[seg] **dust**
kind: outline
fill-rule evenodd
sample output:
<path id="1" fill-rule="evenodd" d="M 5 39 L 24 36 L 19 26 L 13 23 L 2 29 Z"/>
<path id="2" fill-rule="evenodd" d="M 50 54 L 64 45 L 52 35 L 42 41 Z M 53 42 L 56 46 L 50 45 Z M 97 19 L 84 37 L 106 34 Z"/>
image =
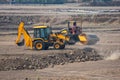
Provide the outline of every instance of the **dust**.
<path id="1" fill-rule="evenodd" d="M 120 50 L 119 52 L 118 50 L 114 52 L 109 55 L 110 56 L 105 57 L 105 60 L 116 60 L 120 59 Z"/>

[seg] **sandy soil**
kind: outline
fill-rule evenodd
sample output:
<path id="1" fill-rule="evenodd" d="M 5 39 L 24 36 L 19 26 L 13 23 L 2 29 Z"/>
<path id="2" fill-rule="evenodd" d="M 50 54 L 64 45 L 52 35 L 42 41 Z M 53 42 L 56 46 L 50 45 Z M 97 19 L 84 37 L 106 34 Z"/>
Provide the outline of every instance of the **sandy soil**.
<path id="1" fill-rule="evenodd" d="M 93 62 L 89 61 L 90 62 L 72 63 L 66 64 L 61 66 L 61 65 L 56 66 L 53 68 L 50 67 L 45 69 L 39 70 L 40 69 L 34 70 L 29 70 L 5 71 L 0 71 L 0 80 L 27 80 L 28 77 L 28 80 L 119 80 L 120 78 L 120 50 L 120 40 L 119 42 L 120 36 L 120 32 L 118 31 L 114 31 L 110 32 L 105 32 L 97 33 L 99 32 L 93 33 L 99 36 L 100 40 L 96 45 L 90 46 L 85 46 L 78 43 L 75 45 L 70 46 L 66 46 L 66 49 L 61 51 L 62 50 L 56 50 L 52 49 L 52 46 L 49 50 L 45 51 L 39 51 L 31 50 L 27 48 L 23 47 L 19 47 L 15 45 L 14 40 L 15 42 L 16 35 L 10 35 L 0 36 L 0 57 L 1 59 L 6 58 L 5 55 L 16 55 L 18 56 L 28 54 L 28 55 L 31 54 L 33 55 L 51 53 L 57 53 L 62 52 L 62 53 L 66 52 L 69 53 L 74 49 L 78 48 L 83 49 L 81 48 L 91 47 L 95 49 L 102 55 L 105 57 L 105 60 L 97 61 Z"/>

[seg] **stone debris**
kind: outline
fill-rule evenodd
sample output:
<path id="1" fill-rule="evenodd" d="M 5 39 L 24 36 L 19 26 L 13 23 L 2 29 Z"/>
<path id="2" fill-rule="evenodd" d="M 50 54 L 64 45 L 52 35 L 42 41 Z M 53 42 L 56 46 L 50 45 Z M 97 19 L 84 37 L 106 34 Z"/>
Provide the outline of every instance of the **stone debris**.
<path id="1" fill-rule="evenodd" d="M 102 58 L 103 57 L 98 54 L 97 53 L 94 49 L 87 49 L 88 48 L 81 50 L 82 49 L 73 50 L 73 52 L 71 53 L 56 53 L 44 55 L 42 54 L 36 55 L 24 56 L 24 55 L 19 57 L 9 58 L 4 59 L 0 59 L 0 71 L 13 70 L 17 70 L 32 69 L 41 69 L 49 67 L 54 67 L 56 65 L 63 65 L 69 63 L 78 62 L 93 61 L 101 60 Z"/>

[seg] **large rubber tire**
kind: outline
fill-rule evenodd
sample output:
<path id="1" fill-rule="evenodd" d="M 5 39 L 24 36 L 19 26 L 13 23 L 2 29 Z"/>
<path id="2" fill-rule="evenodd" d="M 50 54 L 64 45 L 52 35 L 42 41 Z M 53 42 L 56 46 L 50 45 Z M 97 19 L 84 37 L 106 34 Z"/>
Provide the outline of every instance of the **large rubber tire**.
<path id="1" fill-rule="evenodd" d="M 54 45 L 53 45 L 55 49 L 60 49 L 61 47 L 62 46 L 58 43 L 54 43 Z"/>
<path id="2" fill-rule="evenodd" d="M 38 50 L 44 50 L 45 49 L 45 45 L 44 42 L 40 41 L 35 41 L 34 46 L 35 49 Z"/>

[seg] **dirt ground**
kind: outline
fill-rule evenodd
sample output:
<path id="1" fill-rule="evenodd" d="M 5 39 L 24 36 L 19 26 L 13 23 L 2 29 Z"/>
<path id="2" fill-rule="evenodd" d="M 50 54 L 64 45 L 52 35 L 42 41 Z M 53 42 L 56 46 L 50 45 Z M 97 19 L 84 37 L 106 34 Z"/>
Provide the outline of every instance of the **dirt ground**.
<path id="1" fill-rule="evenodd" d="M 71 63 L 63 65 L 59 65 L 55 66 L 52 68 L 51 67 L 43 69 L 29 70 L 20 70 L 0 71 L 0 80 L 119 80 L 120 78 L 120 50 L 120 40 L 119 42 L 120 36 L 120 32 L 118 31 L 113 31 L 109 32 L 105 32 L 97 33 L 99 32 L 93 33 L 99 36 L 100 40 L 96 45 L 90 46 L 85 46 L 78 43 L 75 45 L 70 46 L 66 46 L 66 49 L 62 50 L 55 50 L 51 47 L 49 50 L 43 51 L 39 51 L 31 50 L 27 48 L 23 47 L 18 47 L 14 42 L 16 38 L 16 35 L 10 35 L 0 36 L 0 57 L 1 59 L 6 58 L 5 55 L 8 55 L 8 57 L 12 57 L 16 55 L 19 56 L 28 54 L 28 55 L 32 54 L 33 55 L 41 54 L 54 53 L 60 53 L 58 52 L 64 53 L 64 52 L 68 53 L 72 52 L 73 49 L 82 49 L 86 47 L 91 47 L 97 50 L 99 53 L 100 54 L 104 56 L 104 60 L 96 61 L 80 62 Z"/>
<path id="2" fill-rule="evenodd" d="M 17 55 L 17 57 L 24 56 L 34 55 L 54 53 L 70 53 L 75 49 L 94 48 L 97 52 L 99 54 L 103 56 L 103 60 L 96 61 L 78 62 L 72 63 L 68 63 L 64 65 L 57 65 L 53 67 L 49 66 L 48 68 L 41 69 L 23 70 L 14 70 L 4 71 L 0 71 L 0 80 L 120 80 L 120 30 L 120 24 L 116 23 L 110 25 L 106 24 L 102 25 L 102 27 L 99 23 L 99 27 L 98 28 L 95 26 L 90 27 L 86 27 L 86 30 L 84 30 L 86 34 L 96 34 L 100 39 L 100 40 L 97 44 L 93 45 L 83 45 L 79 43 L 79 42 L 74 45 L 69 46 L 68 44 L 64 50 L 55 50 L 51 47 L 47 50 L 37 51 L 24 47 L 26 46 L 20 47 L 15 44 L 15 40 L 17 36 L 16 34 L 10 34 L 12 33 L 16 33 L 15 29 L 14 31 L 10 30 L 10 31 L 5 30 L 5 31 L 0 30 L 0 59 L 15 58 Z M 85 24 L 85 26 L 89 25 L 90 24 Z M 101 27 L 100 29 L 99 30 L 100 25 Z"/>

